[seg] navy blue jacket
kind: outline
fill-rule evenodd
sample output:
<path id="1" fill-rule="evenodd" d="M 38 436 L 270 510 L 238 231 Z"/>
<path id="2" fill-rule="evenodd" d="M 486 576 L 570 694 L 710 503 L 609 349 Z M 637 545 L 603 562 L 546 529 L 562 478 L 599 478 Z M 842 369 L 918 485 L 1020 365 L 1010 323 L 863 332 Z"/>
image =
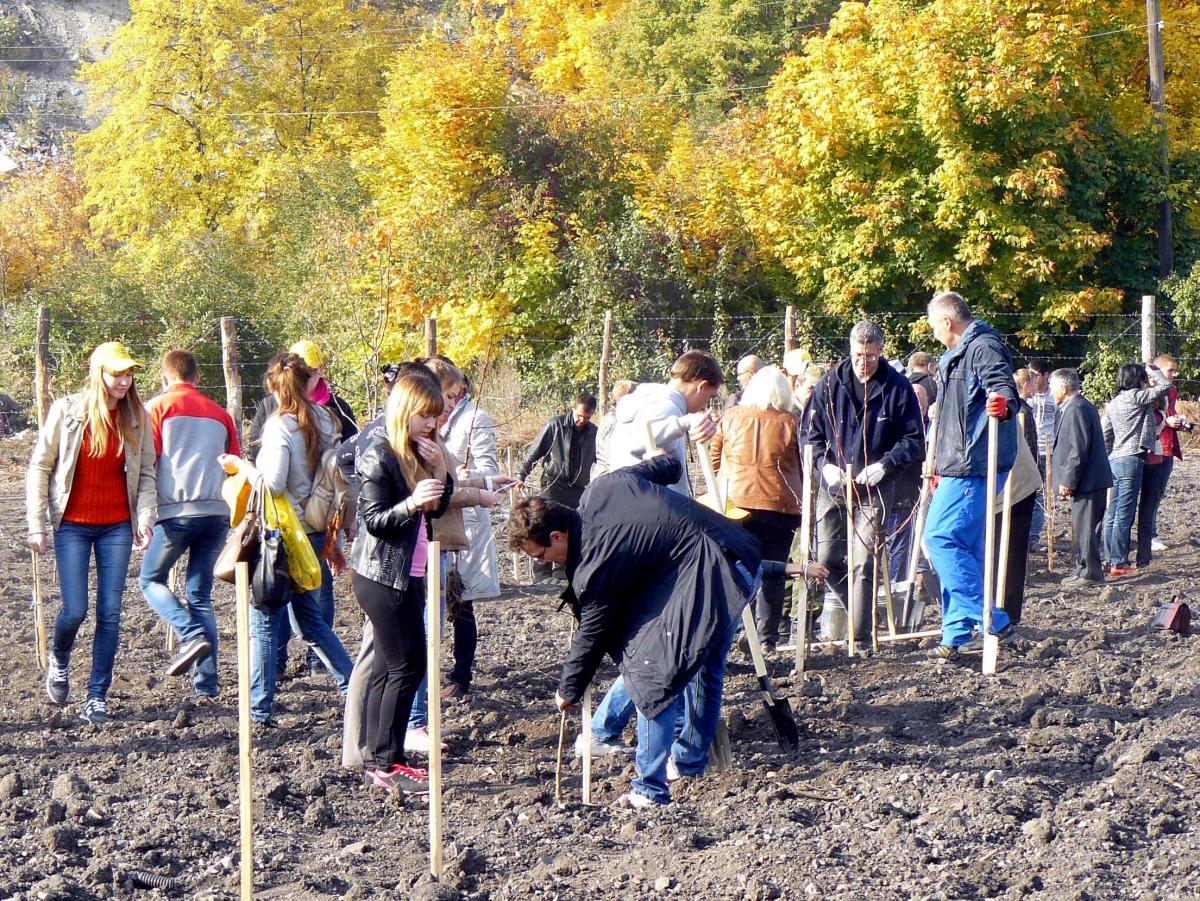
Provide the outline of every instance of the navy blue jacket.
<path id="1" fill-rule="evenodd" d="M 579 702 L 606 652 L 617 662 L 637 710 L 651 718 L 662 712 L 700 669 L 712 645 L 724 637 L 747 603 L 750 586 L 734 565 L 738 562 L 753 576 L 762 562 L 759 542 L 743 528 L 667 486 L 677 483 L 683 474 L 678 459 L 665 455 L 598 477 L 584 493 L 568 539 L 566 570 L 569 584 L 563 597 L 581 620 L 564 663 L 558 691 L 569 702 Z M 782 566 L 764 567 L 764 573 L 782 575 Z"/>
<path id="2" fill-rule="evenodd" d="M 883 462 L 886 472 L 885 485 L 912 464 L 924 460 L 924 433 L 918 401 L 909 380 L 881 359 L 877 371 L 867 386 L 869 392 L 865 406 L 856 398 L 851 360 L 847 358 L 825 375 L 817 385 L 810 400 L 811 418 L 807 440 L 813 445 L 814 464 L 818 469 L 829 462 L 847 470 L 851 479 L 870 463 Z M 866 444 L 864 457 L 864 424 L 866 428 Z"/>
<path id="3" fill-rule="evenodd" d="M 1008 417 L 1000 423 L 998 441 L 998 472 L 1010 471 L 1016 458 L 1017 425 L 1014 416 L 1020 402 L 1014 380 L 1010 353 L 997 332 L 980 320 L 974 320 L 966 330 L 955 347 L 947 351 L 939 361 L 942 385 L 936 412 L 936 472 L 945 477 L 987 477 L 987 427 L 986 400 L 990 394 L 999 394 L 1007 400 Z"/>

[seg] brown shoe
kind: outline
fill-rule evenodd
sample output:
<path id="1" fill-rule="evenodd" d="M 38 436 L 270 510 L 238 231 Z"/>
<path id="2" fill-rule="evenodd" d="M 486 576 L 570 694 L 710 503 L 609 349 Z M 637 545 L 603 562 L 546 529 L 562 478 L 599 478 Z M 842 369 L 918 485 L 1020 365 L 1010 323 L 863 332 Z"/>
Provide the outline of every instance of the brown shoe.
<path id="1" fill-rule="evenodd" d="M 445 699 L 457 699 L 466 697 L 469 691 L 461 685 L 455 682 L 448 682 L 443 689 L 442 696 Z"/>

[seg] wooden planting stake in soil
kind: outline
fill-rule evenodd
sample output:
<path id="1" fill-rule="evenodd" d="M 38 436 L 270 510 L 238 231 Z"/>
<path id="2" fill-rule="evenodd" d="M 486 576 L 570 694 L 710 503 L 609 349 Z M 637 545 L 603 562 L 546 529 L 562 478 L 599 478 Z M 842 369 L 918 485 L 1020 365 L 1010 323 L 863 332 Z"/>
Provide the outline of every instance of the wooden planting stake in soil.
<path id="1" fill-rule="evenodd" d="M 566 710 L 560 711 L 558 741 L 556 758 L 555 779 L 555 801 L 557 806 L 563 806 L 562 779 L 563 760 L 566 728 Z"/>
<path id="2" fill-rule="evenodd" d="M 800 556 L 802 563 L 807 563 L 811 552 L 813 468 L 813 445 L 805 443 L 802 461 L 802 483 Z M 806 578 L 802 580 L 799 593 L 800 609 L 793 611 L 793 625 L 795 652 L 795 673 L 805 673 L 809 639 L 809 582 Z"/>
<path id="3" fill-rule="evenodd" d="M 179 596 L 180 568 L 178 563 L 169 570 L 167 588 L 177 599 Z M 166 628 L 166 634 L 165 645 L 166 651 L 170 654 L 174 652 L 176 643 L 176 638 L 173 627 L 168 622 L 164 621 Z"/>
<path id="4" fill-rule="evenodd" d="M 434 879 L 440 879 L 442 872 L 442 763 L 441 756 L 442 730 L 440 650 L 441 646 L 441 554 L 440 541 L 429 542 L 426 572 L 428 629 L 427 636 L 427 678 L 429 753 L 428 757 L 430 828 L 430 871 Z"/>
<path id="5" fill-rule="evenodd" d="M 521 556 L 519 552 L 515 550 L 511 552 L 511 560 L 514 585 L 521 584 Z M 510 477 L 514 474 L 512 445 L 506 446 L 507 469 L 507 473 Z M 510 510 L 513 502 L 516 498 L 516 490 L 510 487 L 509 492 Z"/>
<path id="6" fill-rule="evenodd" d="M 906 588 L 901 611 L 901 628 L 914 631 L 919 628 L 924 612 L 923 605 L 917 622 L 912 622 L 917 570 L 920 558 L 928 508 L 932 491 L 932 482 L 935 472 L 937 419 L 931 422 L 928 434 L 926 463 L 923 468 L 922 485 L 918 501 L 917 516 L 912 533 L 912 544 L 908 563 Z"/>
<path id="7" fill-rule="evenodd" d="M 1047 568 L 1049 572 L 1054 572 L 1054 502 L 1052 474 L 1052 439 L 1047 435 L 1046 442 L 1046 481 L 1044 502 L 1047 537 Z"/>
<path id="8" fill-rule="evenodd" d="M 581 733 L 583 737 L 582 796 L 583 805 L 591 805 L 592 744 L 592 726 L 591 722 L 592 704 L 592 687 L 589 683 L 583 695 L 581 712 L 582 716 Z"/>
<path id="9" fill-rule="evenodd" d="M 45 669 L 48 665 L 40 574 L 39 559 L 37 552 L 31 551 L 33 582 L 33 590 L 32 603 L 34 623 L 35 657 L 36 663 L 39 669 Z"/>
<path id="10" fill-rule="evenodd" d="M 241 866 L 241 901 L 251 901 L 254 895 L 253 820 L 253 794 L 251 763 L 252 749 L 252 736 L 250 714 L 250 632 L 249 624 L 250 581 L 249 563 L 238 563 L 235 572 L 237 646 L 238 662 L 239 782 Z"/>
<path id="11" fill-rule="evenodd" d="M 998 454 L 999 420 L 988 415 L 988 450 L 986 492 L 985 551 L 982 618 L 983 650 L 982 670 L 985 675 L 995 673 L 998 653 L 998 641 L 992 633 L 992 610 L 995 594 L 995 557 L 996 543 L 995 526 L 996 496 L 998 476 Z"/>
<path id="12" fill-rule="evenodd" d="M 848 465 L 844 488 L 846 492 L 847 522 L 847 544 L 846 555 L 847 577 L 846 602 L 847 620 L 847 657 L 853 657 L 856 653 L 856 641 L 855 634 L 857 629 L 855 595 L 856 584 L 855 569 L 854 489 L 854 485 L 850 478 L 850 470 Z"/>

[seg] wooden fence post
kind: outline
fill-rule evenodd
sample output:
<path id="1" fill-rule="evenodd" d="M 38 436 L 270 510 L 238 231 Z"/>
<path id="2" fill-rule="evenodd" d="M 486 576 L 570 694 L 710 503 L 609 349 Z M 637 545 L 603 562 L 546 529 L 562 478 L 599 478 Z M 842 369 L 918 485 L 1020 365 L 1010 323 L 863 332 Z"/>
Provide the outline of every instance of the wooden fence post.
<path id="1" fill-rule="evenodd" d="M 598 386 L 598 403 L 600 418 L 605 414 L 609 388 L 609 369 L 611 357 L 611 347 L 613 316 L 611 310 L 606 310 L 604 319 L 603 330 L 602 347 L 599 367 Z"/>
<path id="2" fill-rule="evenodd" d="M 47 308 L 43 305 L 39 305 L 37 312 L 37 324 L 35 350 L 35 396 L 37 407 L 37 418 L 39 429 L 43 426 L 50 407 L 49 372 L 50 317 Z"/>
<path id="3" fill-rule="evenodd" d="M 1143 361 L 1148 364 L 1153 362 L 1156 355 L 1156 328 L 1155 317 L 1156 299 L 1155 295 L 1144 295 L 1142 299 L 1141 330 L 1141 347 Z"/>
<path id="4" fill-rule="evenodd" d="M 220 322 L 222 349 L 222 361 L 226 392 L 227 410 L 231 417 L 241 445 L 243 423 L 242 414 L 242 384 L 237 360 L 236 331 L 233 317 L 221 317 Z"/>
<path id="5" fill-rule="evenodd" d="M 788 305 L 785 310 L 784 329 L 784 353 L 798 346 L 795 337 L 795 310 L 794 306 Z"/>
<path id="6" fill-rule="evenodd" d="M 434 357 L 437 353 L 437 322 L 435 317 L 427 317 L 425 321 L 425 357 Z"/>
<path id="7" fill-rule="evenodd" d="M 437 540 L 429 542 L 426 571 L 427 587 L 426 603 L 428 623 L 427 646 L 427 704 L 429 747 L 428 753 L 430 856 L 430 873 L 436 881 L 441 879 L 443 868 L 443 830 L 441 742 L 442 730 L 440 649 L 441 649 L 441 546 Z"/>

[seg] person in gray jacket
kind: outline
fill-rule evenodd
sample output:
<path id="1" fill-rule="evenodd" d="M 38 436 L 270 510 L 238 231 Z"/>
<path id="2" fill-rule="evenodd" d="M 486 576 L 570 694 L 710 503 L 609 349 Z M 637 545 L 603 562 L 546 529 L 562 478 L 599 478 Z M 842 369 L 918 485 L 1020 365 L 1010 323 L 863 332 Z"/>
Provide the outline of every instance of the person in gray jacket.
<path id="1" fill-rule="evenodd" d="M 1080 588 L 1104 583 L 1101 565 L 1101 531 L 1107 492 L 1113 481 L 1105 455 L 1103 431 L 1099 414 L 1094 405 L 1080 394 L 1081 383 L 1077 370 L 1060 368 L 1051 375 L 1051 392 L 1057 407 L 1055 437 L 1052 447 L 1052 481 L 1057 494 L 1071 501 L 1073 539 L 1072 556 L 1075 563 L 1074 571 L 1060 582 L 1063 588 Z"/>
<path id="2" fill-rule="evenodd" d="M 278 402 L 277 411 L 267 420 L 256 465 L 263 478 L 264 489 L 272 495 L 283 495 L 299 514 L 311 495 L 315 475 L 323 453 L 337 443 L 339 432 L 332 414 L 308 399 L 306 386 L 311 370 L 299 355 L 286 353 L 273 358 L 267 373 L 267 386 Z M 353 665 L 339 638 L 321 615 L 320 588 L 305 592 L 292 592 L 287 606 L 269 611 L 253 605 L 250 612 L 252 648 L 251 685 L 251 719 L 264 727 L 272 724 L 272 705 L 277 681 L 276 654 L 283 618 L 290 617 L 291 625 L 313 649 L 334 678 L 340 693 L 346 695 Z M 332 578 L 322 554 L 326 538 L 324 530 L 306 535 L 320 563 L 323 582 Z"/>
<path id="3" fill-rule="evenodd" d="M 1156 425 L 1152 407 L 1155 401 L 1166 397 L 1172 385 L 1159 369 L 1128 362 L 1119 367 L 1117 375 L 1117 394 L 1107 405 L 1102 423 L 1113 483 L 1108 495 L 1103 527 L 1103 556 L 1105 567 L 1111 576 L 1118 577 L 1132 572 L 1129 561 L 1132 526 L 1138 503 L 1145 460 L 1155 447 Z"/>

